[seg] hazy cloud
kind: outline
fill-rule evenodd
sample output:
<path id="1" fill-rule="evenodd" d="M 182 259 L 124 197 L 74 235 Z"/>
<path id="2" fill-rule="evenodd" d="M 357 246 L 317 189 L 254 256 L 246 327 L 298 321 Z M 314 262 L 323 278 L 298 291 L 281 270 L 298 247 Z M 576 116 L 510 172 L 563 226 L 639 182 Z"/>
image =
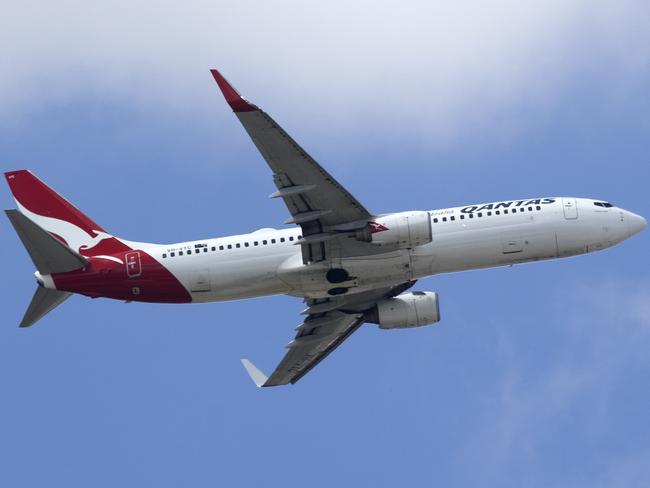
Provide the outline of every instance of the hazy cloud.
<path id="1" fill-rule="evenodd" d="M 566 415 L 575 415 L 577 405 L 589 405 L 580 409 L 580 418 L 572 421 L 599 429 L 593 437 L 610 435 L 609 428 L 618 431 L 620 407 L 612 407 L 617 400 L 614 392 L 623 379 L 632 372 L 647 370 L 647 352 L 650 345 L 650 287 L 648 283 L 619 280 L 600 284 L 574 284 L 572 294 L 553 297 L 553 301 L 560 305 L 555 313 L 550 313 L 547 319 L 549 334 L 557 334 L 554 324 L 563 331 L 553 353 L 554 365 L 532 366 L 524 362 L 515 342 L 511 341 L 499 351 L 511 359 L 496 388 L 496 398 L 480 423 L 482 428 L 468 445 L 466 454 L 477 466 L 476 477 L 499 484 L 508 479 L 516 487 L 519 475 L 528 480 L 528 486 L 547 486 L 547 475 L 568 479 L 566 474 L 557 470 L 543 474 L 532 468 L 542 459 L 549 457 L 548 449 L 549 436 L 567 421 Z M 593 473 L 582 473 L 580 482 L 573 480 L 568 486 L 646 486 L 650 453 L 613 448 L 612 452 L 587 455 L 608 460 Z M 540 475 L 533 483 L 531 476 L 534 472 Z M 567 457 L 576 454 L 567 452 Z M 612 419 L 612 408 L 616 413 Z"/>
<path id="2" fill-rule="evenodd" d="M 410 2 L 365 1 L 320 3 L 292 1 L 252 2 L 172 1 L 50 2 L 29 0 L 5 5 L 0 36 L 3 47 L 0 57 L 0 111 L 5 121 L 48 103 L 64 103 L 81 95 L 171 110 L 212 111 L 213 86 L 206 69 L 217 65 L 248 96 L 270 110 L 282 106 L 290 98 L 293 118 L 313 117 L 314 111 L 324 111 L 315 123 L 348 127 L 370 125 L 376 132 L 393 131 L 412 137 L 443 141 L 470 127 L 492 128 L 496 132 L 525 125 L 523 113 L 532 109 L 542 113 L 559 100 L 577 73 L 592 73 L 610 79 L 608 89 L 628 90 L 648 68 L 650 50 L 649 3 L 638 1 L 603 2 L 550 0 L 545 2 L 498 1 Z"/>

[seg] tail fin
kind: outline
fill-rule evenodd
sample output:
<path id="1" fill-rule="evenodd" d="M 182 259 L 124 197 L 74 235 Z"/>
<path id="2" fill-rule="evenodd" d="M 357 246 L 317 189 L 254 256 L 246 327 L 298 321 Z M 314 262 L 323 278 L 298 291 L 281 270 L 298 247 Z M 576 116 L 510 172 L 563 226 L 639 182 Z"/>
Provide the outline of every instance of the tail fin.
<path id="1" fill-rule="evenodd" d="M 28 170 L 18 170 L 5 173 L 6 179 L 20 211 L 24 215 L 50 234 L 63 242 L 74 251 L 85 256 L 91 256 L 99 254 L 109 254 L 130 248 L 109 234 L 100 226 L 40 180 Z"/>
<path id="2" fill-rule="evenodd" d="M 55 308 L 68 298 L 72 293 L 52 289 L 48 289 L 41 286 L 38 286 L 30 304 L 20 324 L 20 327 L 28 327 L 32 325 L 49 312 Z"/>

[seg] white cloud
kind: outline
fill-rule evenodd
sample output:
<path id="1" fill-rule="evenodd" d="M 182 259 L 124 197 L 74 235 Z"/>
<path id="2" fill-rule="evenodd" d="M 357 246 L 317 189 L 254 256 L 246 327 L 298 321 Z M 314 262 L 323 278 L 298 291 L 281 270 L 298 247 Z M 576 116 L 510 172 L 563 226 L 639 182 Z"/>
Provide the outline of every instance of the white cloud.
<path id="1" fill-rule="evenodd" d="M 295 117 L 302 120 L 321 110 L 320 125 L 348 128 L 367 123 L 381 133 L 394 132 L 442 142 L 469 127 L 492 127 L 494 132 L 513 130 L 524 121 L 522 111 L 544 110 L 560 99 L 566 86 L 578 73 L 593 69 L 612 78 L 614 85 L 627 84 L 646 72 L 650 50 L 649 3 L 628 0 L 607 2 L 553 0 L 534 2 L 507 0 L 483 2 L 464 0 L 439 2 L 389 1 L 330 2 L 270 1 L 266 2 L 172 1 L 53 2 L 28 0 L 3 6 L 2 51 L 0 55 L 0 111 L 6 120 L 49 103 L 61 103 L 83 94 L 168 110 L 213 111 L 213 87 L 206 69 L 215 65 L 262 106 L 274 110 L 288 102 Z"/>

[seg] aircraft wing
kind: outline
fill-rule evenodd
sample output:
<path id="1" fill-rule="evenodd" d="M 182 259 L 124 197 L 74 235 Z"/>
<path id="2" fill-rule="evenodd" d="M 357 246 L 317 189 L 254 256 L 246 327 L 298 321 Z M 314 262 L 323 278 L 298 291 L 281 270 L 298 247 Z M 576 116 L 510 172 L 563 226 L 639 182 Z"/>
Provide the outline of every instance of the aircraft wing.
<path id="1" fill-rule="evenodd" d="M 242 359 L 242 363 L 252 379 L 258 387 L 268 387 L 295 383 L 323 360 L 364 323 L 364 312 L 372 308 L 378 300 L 395 296 L 410 288 L 416 281 L 410 281 L 394 287 L 388 287 L 346 296 L 307 301 L 308 307 L 303 313 L 307 314 L 306 320 L 296 328 L 297 332 L 293 340 L 287 345 L 288 351 L 272 374 L 268 377 L 247 359 Z"/>
<path id="2" fill-rule="evenodd" d="M 330 241 L 340 239 L 345 232 L 349 233 L 366 230 L 371 214 L 339 183 L 324 169 L 266 113 L 243 98 L 217 70 L 213 68 L 211 72 L 226 100 L 240 121 L 273 172 L 273 177 L 277 190 L 270 197 L 283 199 L 292 217 L 285 222 L 299 224 L 302 229 L 302 253 L 304 263 L 321 261 L 328 258 L 328 249 L 332 248 Z M 336 243 L 330 255 L 343 256 L 374 253 L 366 243 L 353 239 L 345 239 L 345 244 Z"/>

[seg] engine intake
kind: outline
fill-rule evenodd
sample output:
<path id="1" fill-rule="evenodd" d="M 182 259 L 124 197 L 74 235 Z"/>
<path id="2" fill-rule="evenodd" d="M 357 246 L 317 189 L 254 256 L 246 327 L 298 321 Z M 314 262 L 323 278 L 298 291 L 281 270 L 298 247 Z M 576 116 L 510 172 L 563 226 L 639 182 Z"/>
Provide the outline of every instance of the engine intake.
<path id="1" fill-rule="evenodd" d="M 437 293 L 416 291 L 399 295 L 395 297 L 382 300 L 370 311 L 366 315 L 366 321 L 372 323 L 378 324 L 380 328 L 384 329 L 407 328 L 423 326 L 433 324 L 440 320 L 440 315 L 438 297 Z"/>
<path id="2" fill-rule="evenodd" d="M 380 217 L 369 223 L 371 242 L 379 245 L 396 246 L 400 249 L 411 248 L 432 242 L 432 235 L 431 220 L 429 212 L 423 211 L 412 211 L 392 214 Z"/>

